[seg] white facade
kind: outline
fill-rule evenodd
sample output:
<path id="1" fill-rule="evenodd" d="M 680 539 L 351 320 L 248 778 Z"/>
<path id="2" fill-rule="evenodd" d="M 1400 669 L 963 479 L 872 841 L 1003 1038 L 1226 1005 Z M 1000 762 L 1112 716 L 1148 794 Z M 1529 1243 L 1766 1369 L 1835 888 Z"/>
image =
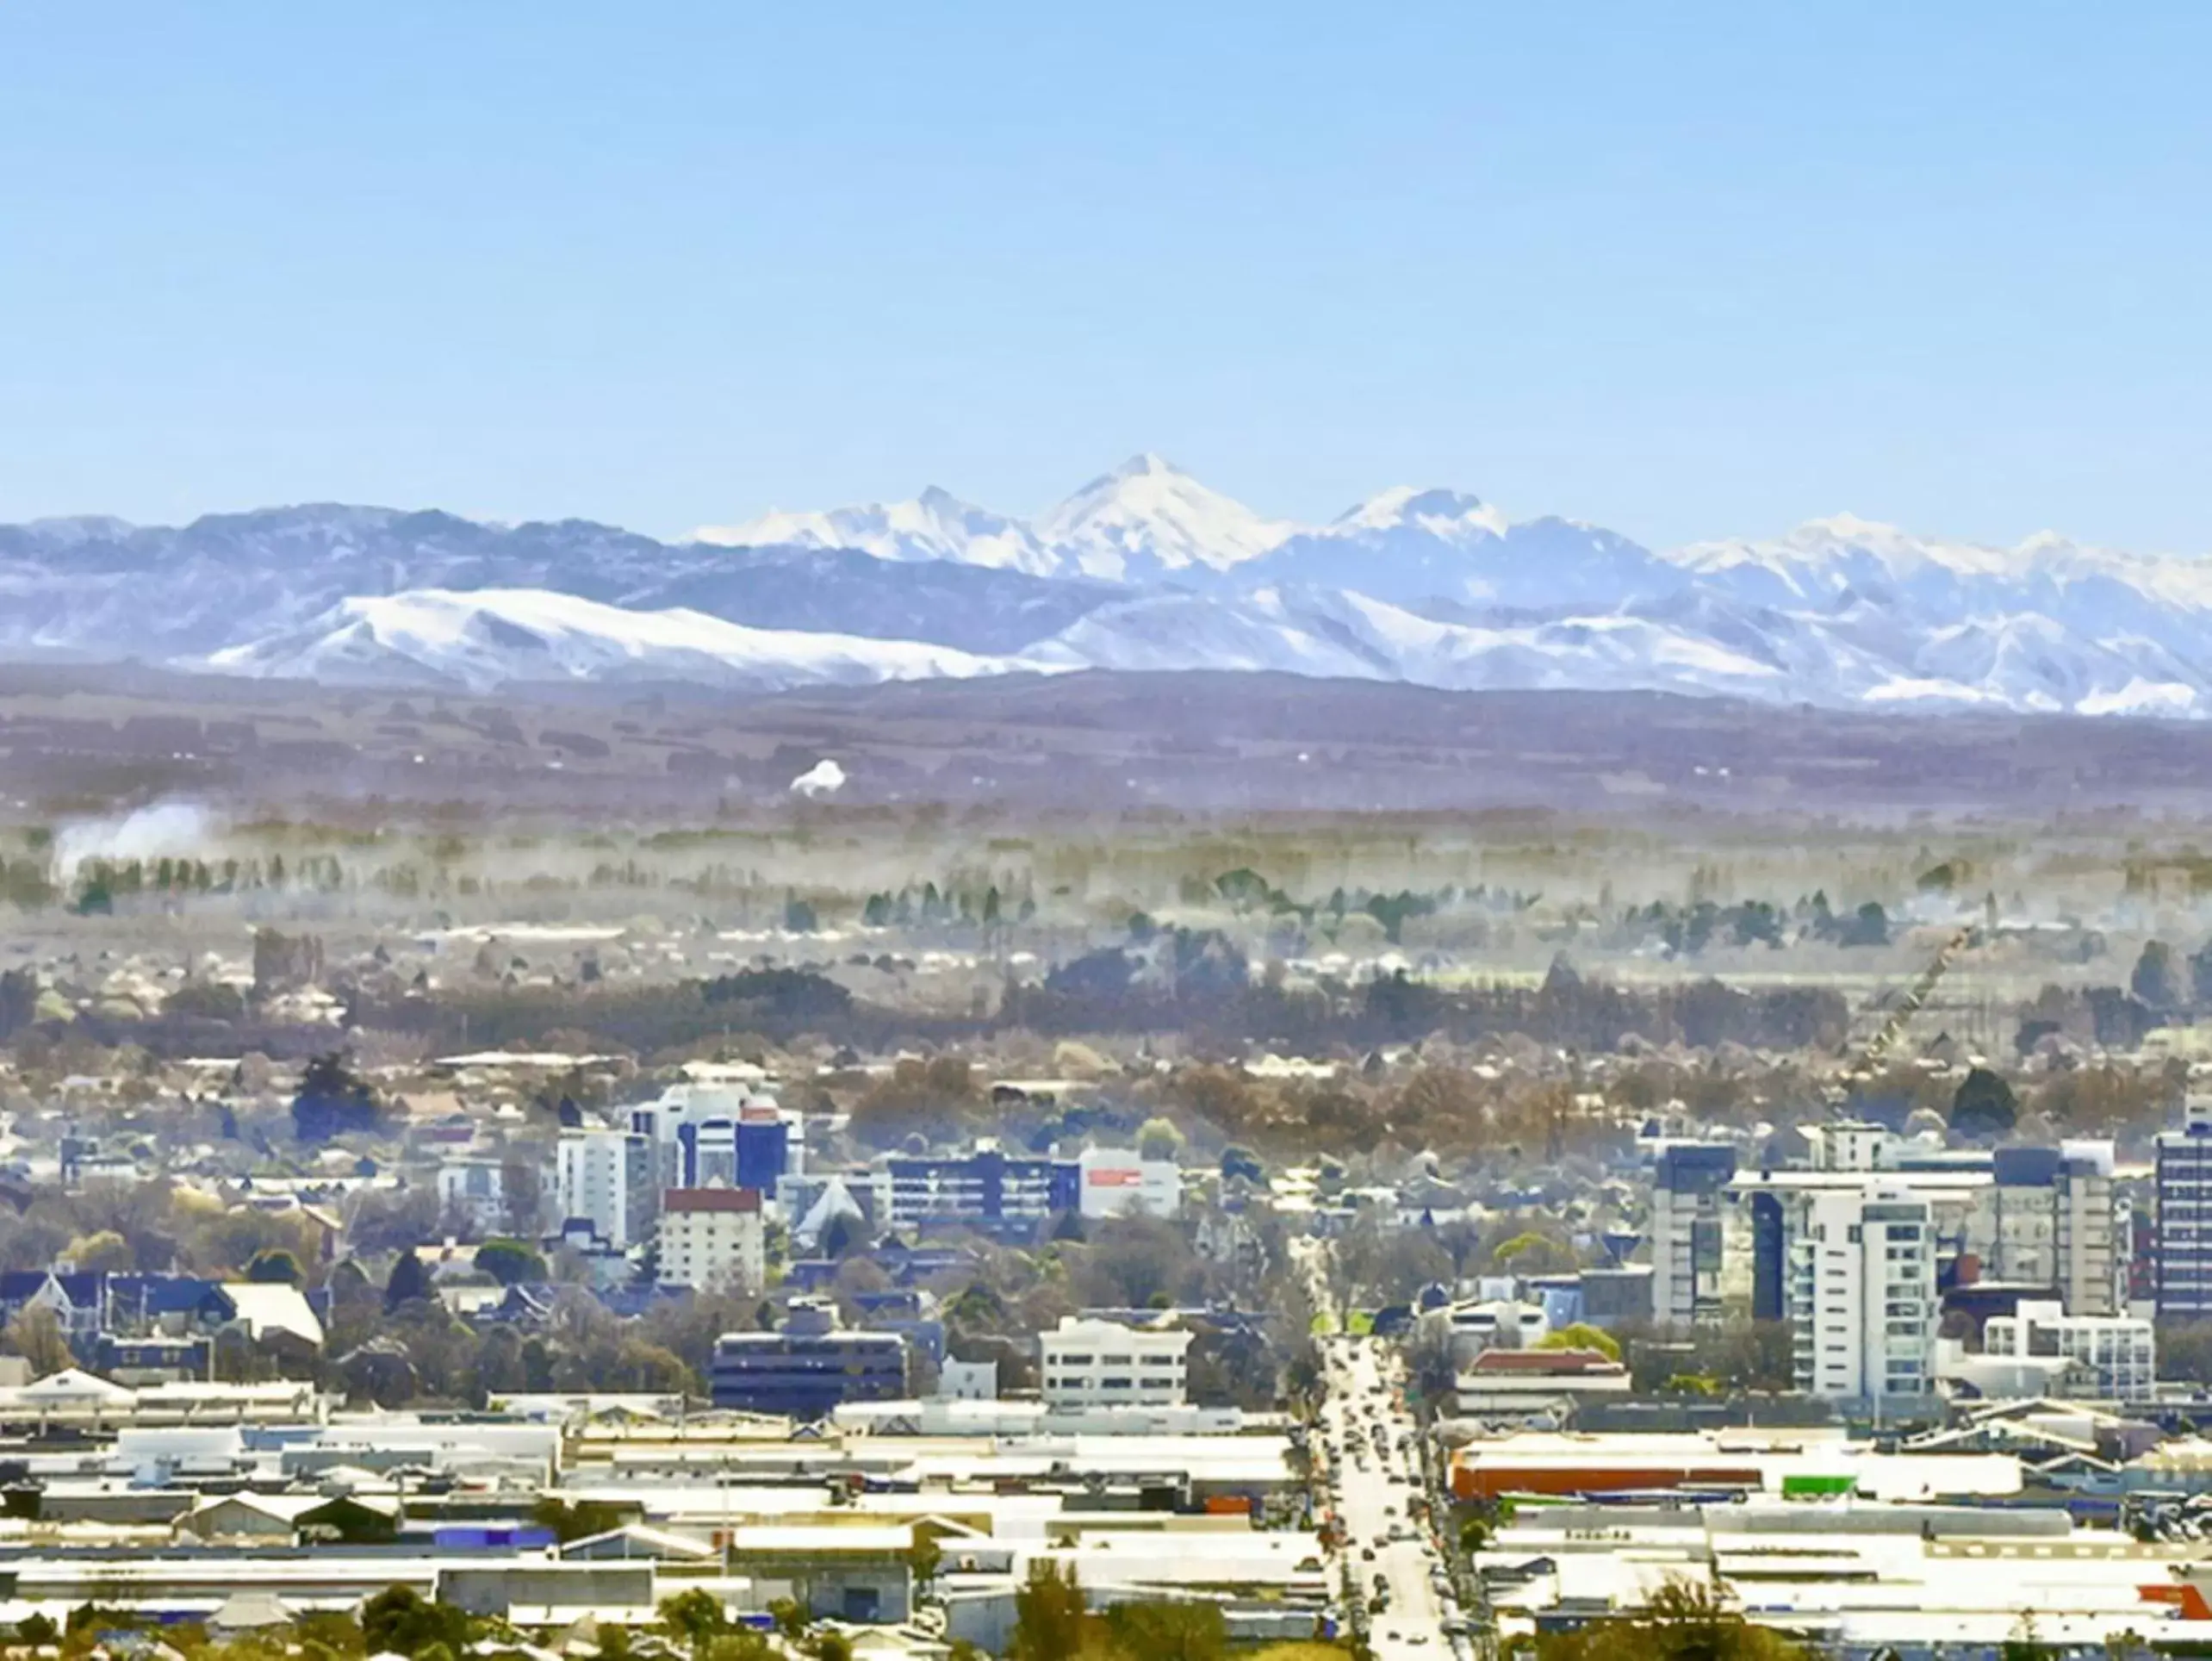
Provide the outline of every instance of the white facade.
<path id="1" fill-rule="evenodd" d="M 462 1218 L 480 1232 L 492 1232 L 505 1226 L 506 1204 L 504 1189 L 504 1168 L 500 1161 L 486 1159 L 450 1160 L 439 1166 L 437 1175 L 441 1218 Z"/>
<path id="2" fill-rule="evenodd" d="M 668 1190 L 662 1198 L 658 1235 L 658 1274 L 661 1284 L 709 1291 L 760 1291 L 767 1283 L 765 1229 L 761 1197 L 756 1191 L 718 1187 Z"/>
<path id="3" fill-rule="evenodd" d="M 1890 1168 L 1894 1163 L 1898 1139 L 1880 1124 L 1863 1121 L 1842 1121 L 1799 1127 L 1811 1148 L 1811 1168 L 1822 1171 L 1868 1173 Z"/>
<path id="4" fill-rule="evenodd" d="M 2022 1301 L 2014 1316 L 1991 1316 L 1984 1326 L 1984 1353 L 1988 1356 L 2034 1360 L 2064 1359 L 2078 1364 L 2058 1387 L 2070 1397 L 2129 1401 L 2148 1400 L 2153 1397 L 2156 1372 L 2154 1326 L 2150 1320 L 2122 1316 L 2097 1316 L 2072 1315 L 2055 1301 Z"/>
<path id="5" fill-rule="evenodd" d="M 1079 1210 L 1084 1217 L 1105 1217 L 1142 1214 L 1162 1217 L 1173 1216 L 1180 1210 L 1183 1173 L 1174 1160 L 1145 1160 L 1134 1150 L 1086 1148 L 1078 1159 Z"/>
<path id="6" fill-rule="evenodd" d="M 642 1243 L 651 1233 L 658 1192 L 656 1153 L 649 1138 L 632 1131 L 605 1129 L 564 1130 L 556 1153 L 556 1199 L 563 1222 L 574 1218 L 589 1220 L 595 1233 L 618 1250 Z"/>
<path id="7" fill-rule="evenodd" d="M 1937 1322 L 1931 1206 L 1926 1198 L 1891 1183 L 1874 1179 L 1858 1190 L 1812 1194 L 1799 1216 L 1788 1248 L 1787 1312 L 1793 1327 L 1796 1384 L 1809 1393 L 1839 1401 L 1926 1394 L 1931 1388 Z"/>
<path id="8" fill-rule="evenodd" d="M 1523 1303 L 1510 1294 L 1510 1281 L 1507 1295 L 1482 1301 L 1463 1303 L 1422 1317 L 1426 1321 L 1441 1321 L 1448 1326 L 1451 1357 L 1456 1367 L 1465 1367 L 1482 1353 L 1493 1348 L 1507 1350 L 1536 1349 L 1550 1334 L 1550 1328 L 1542 1306 Z"/>
<path id="9" fill-rule="evenodd" d="M 1064 1317 L 1056 1330 L 1039 1334 L 1043 1398 L 1049 1408 L 1073 1409 L 1116 1406 L 1171 1407 L 1183 1405 L 1186 1399 L 1185 1355 L 1193 1336 L 1188 1331 L 1142 1329 L 1110 1322 Z"/>
<path id="10" fill-rule="evenodd" d="M 998 1364 L 997 1359 L 966 1363 L 949 1357 L 940 1366 L 936 1399 L 947 1401 L 996 1402 L 998 1395 Z"/>
<path id="11" fill-rule="evenodd" d="M 2061 1146 L 2063 1165 L 2056 1192 L 2054 1253 L 2058 1287 L 2066 1312 L 2085 1316 L 2118 1316 L 2125 1307 L 2128 1244 L 2122 1225 L 2127 1209 L 2114 1190 L 2114 1143 L 2066 1141 Z"/>

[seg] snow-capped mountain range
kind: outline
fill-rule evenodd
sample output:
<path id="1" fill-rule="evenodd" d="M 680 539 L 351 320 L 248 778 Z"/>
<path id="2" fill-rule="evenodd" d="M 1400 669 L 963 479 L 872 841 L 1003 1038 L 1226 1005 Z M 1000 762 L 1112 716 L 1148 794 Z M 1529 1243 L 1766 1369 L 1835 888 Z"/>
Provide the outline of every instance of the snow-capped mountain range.
<path id="1" fill-rule="evenodd" d="M 2047 534 L 2008 549 L 1926 538 L 1846 515 L 1812 521 L 1774 540 L 1720 540 L 1656 552 L 1600 527 L 1551 517 L 1515 522 L 1476 496 L 1443 488 L 1386 490 L 1321 526 L 1268 519 L 1148 454 L 1134 458 L 1032 520 L 995 513 L 933 488 L 910 501 L 766 516 L 668 543 L 581 520 L 499 526 L 433 512 L 316 506 L 208 517 L 176 529 L 90 518 L 0 526 L 0 654 L 142 659 L 230 673 L 479 689 L 545 681 L 690 681 L 736 688 L 1080 669 L 1241 669 L 1403 681 L 1443 687 L 1640 688 L 1838 706 L 2212 716 L 2212 561 L 2095 550 Z"/>

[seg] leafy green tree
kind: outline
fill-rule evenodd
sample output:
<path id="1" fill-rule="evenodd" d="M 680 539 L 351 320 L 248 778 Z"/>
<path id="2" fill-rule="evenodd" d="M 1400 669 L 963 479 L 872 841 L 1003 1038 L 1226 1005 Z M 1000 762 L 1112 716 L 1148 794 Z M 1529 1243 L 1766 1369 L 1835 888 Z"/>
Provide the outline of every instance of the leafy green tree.
<path id="1" fill-rule="evenodd" d="M 541 1252 L 524 1241 L 501 1237 L 486 1242 L 476 1249 L 475 1266 L 505 1286 L 544 1281 L 549 1277 L 548 1263 Z"/>
<path id="2" fill-rule="evenodd" d="M 124 1272 L 134 1266 L 134 1255 L 127 1239 L 113 1229 L 103 1229 L 72 1239 L 63 1250 L 66 1261 L 80 1272 Z"/>
<path id="3" fill-rule="evenodd" d="M 363 1607 L 361 1620 L 363 1643 L 370 1654 L 387 1652 L 423 1658 L 434 1645 L 442 1645 L 449 1656 L 457 1656 L 466 1648 L 469 1636 L 469 1618 L 457 1607 L 426 1598 L 412 1587 L 397 1583 L 368 1599 Z"/>
<path id="4" fill-rule="evenodd" d="M 2131 975 L 2130 987 L 2134 996 L 2155 1011 L 2171 1011 L 2187 1003 L 2180 967 L 2172 948 L 2163 941 L 2153 939 L 2144 944 Z"/>
<path id="5" fill-rule="evenodd" d="M 793 1599 L 784 1597 L 770 1601 L 767 1610 L 779 1633 L 786 1639 L 794 1642 L 804 1637 L 811 1623 L 807 1611 Z"/>
<path id="6" fill-rule="evenodd" d="M 312 1060 L 305 1070 L 291 1110 L 296 1137 L 304 1143 L 319 1144 L 345 1135 L 374 1132 L 380 1126 L 382 1109 L 369 1084 L 352 1073 L 343 1054 L 330 1054 Z"/>
<path id="7" fill-rule="evenodd" d="M 1088 1619 L 1084 1595 L 1072 1569 L 1065 1571 L 1053 1560 L 1038 1560 L 1032 1563 L 1027 1581 L 1016 1592 L 1016 1625 L 1009 1652 L 1010 1661 L 1074 1661 L 1084 1653 Z"/>
<path id="8" fill-rule="evenodd" d="M 660 1623 L 671 1637 L 687 1645 L 695 1655 L 703 1655 L 711 1640 L 730 1630 L 731 1624 L 721 1600 L 704 1589 L 693 1589 L 662 1600 L 659 1606 Z"/>
<path id="9" fill-rule="evenodd" d="M 558 1541 L 563 1544 L 609 1532 L 635 1517 L 635 1510 L 611 1502 L 584 1500 L 569 1502 L 548 1495 L 536 1502 L 531 1510 L 531 1521 L 551 1531 Z"/>
<path id="10" fill-rule="evenodd" d="M 2010 1086 L 1999 1075 L 1987 1067 L 1977 1067 L 1971 1069 L 1954 1093 L 1949 1117 L 1950 1127 L 1966 1135 L 1996 1136 L 2012 1131 L 2017 1118 L 2017 1104 Z"/>
<path id="11" fill-rule="evenodd" d="M 1575 1267 L 1572 1248 L 1537 1230 L 1527 1230 L 1499 1243 L 1493 1248 L 1492 1257 L 1500 1268 L 1508 1268 L 1516 1274 L 1537 1274 L 1564 1272 Z"/>
<path id="12" fill-rule="evenodd" d="M 1221 1661 L 1227 1650 L 1227 1637 L 1221 1608 L 1214 1603 L 1134 1602 L 1116 1604 L 1107 1611 L 1103 1621 L 1113 1648 L 1123 1654 L 1149 1661 Z"/>
<path id="13" fill-rule="evenodd" d="M 2157 1332 L 2157 1351 L 2160 1378 L 2203 1384 L 2212 1382 L 2212 1320 L 2161 1322 Z"/>
<path id="14" fill-rule="evenodd" d="M 1220 1173 L 1224 1180 L 1240 1178 L 1256 1185 L 1264 1181 L 1264 1170 L 1257 1156 L 1249 1149 L 1240 1145 L 1233 1144 L 1224 1148 L 1220 1162 Z"/>
<path id="15" fill-rule="evenodd" d="M 42 1378 L 76 1365 L 60 1321 L 52 1309 L 42 1303 L 27 1303 L 0 1330 L 0 1351 L 25 1359 L 34 1376 Z"/>
<path id="16" fill-rule="evenodd" d="M 1653 1595 L 1639 1615 L 1591 1622 L 1571 1631 L 1540 1634 L 1536 1644 L 1537 1661 L 1810 1661 L 1810 1652 L 1789 1638 L 1754 1623 L 1722 1604 L 1712 1588 L 1681 1579 L 1671 1579 Z"/>
<path id="17" fill-rule="evenodd" d="M 1617 1362 L 1621 1359 L 1621 1346 L 1610 1334 L 1588 1323 L 1577 1322 L 1551 1332 L 1534 1347 L 1538 1349 L 1594 1351 Z"/>
<path id="18" fill-rule="evenodd" d="M 1846 947 L 1885 946 L 1890 942 L 1890 926 L 1886 909 L 1878 903 L 1870 901 L 1861 905 L 1849 918 L 1839 921 L 1835 936 L 1837 944 Z"/>
<path id="19" fill-rule="evenodd" d="M 298 1286 L 304 1278 L 298 1260 L 289 1250 L 273 1248 L 258 1253 L 246 1266 L 245 1277 L 248 1281 L 258 1284 L 280 1284 Z"/>
<path id="20" fill-rule="evenodd" d="M 432 1294 L 428 1273 L 413 1250 L 401 1253 L 395 1260 L 388 1279 L 384 1293 L 384 1304 L 388 1313 L 411 1302 L 428 1298 Z"/>
<path id="21" fill-rule="evenodd" d="M 1137 1138 L 1138 1150 L 1141 1158 L 1150 1160 L 1178 1160 L 1186 1142 L 1183 1134 L 1170 1120 L 1157 1117 L 1146 1120 L 1140 1128 Z"/>

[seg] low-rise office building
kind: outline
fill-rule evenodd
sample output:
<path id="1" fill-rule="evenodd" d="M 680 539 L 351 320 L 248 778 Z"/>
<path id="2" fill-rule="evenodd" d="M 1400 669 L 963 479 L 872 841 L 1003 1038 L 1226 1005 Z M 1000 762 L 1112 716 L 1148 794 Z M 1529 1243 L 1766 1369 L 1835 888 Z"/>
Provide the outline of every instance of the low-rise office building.
<path id="1" fill-rule="evenodd" d="M 1186 1355 L 1193 1334 L 1178 1329 L 1147 1329 L 1103 1321 L 1063 1317 L 1055 1331 L 1040 1334 L 1043 1400 L 1053 1409 L 1085 1409 L 1105 1406 L 1173 1407 L 1186 1400 Z"/>
<path id="2" fill-rule="evenodd" d="M 955 1224 L 986 1234 L 1015 1235 L 1031 1233 L 1058 1213 L 1078 1210 L 1080 1198 L 1076 1166 L 1048 1157 L 1010 1154 L 995 1146 L 985 1145 L 966 1154 L 898 1157 L 888 1160 L 891 1222 L 904 1228 Z"/>
<path id="3" fill-rule="evenodd" d="M 2016 1359 L 2062 1359 L 2072 1362 L 2060 1387 L 2065 1395 L 2094 1400 L 2147 1401 L 2153 1396 L 2156 1379 L 2155 1330 L 2152 1321 L 2128 1316 L 2069 1315 L 2059 1301 L 2022 1301 L 2014 1315 L 1992 1316 L 1984 1327 L 1984 1354 Z"/>
<path id="4" fill-rule="evenodd" d="M 710 1365 L 710 1389 L 716 1406 L 807 1420 L 819 1419 L 847 1402 L 899 1400 L 908 1397 L 907 1343 L 899 1334 L 849 1330 L 839 1326 L 833 1306 L 809 1300 L 795 1303 L 780 1331 L 724 1334 L 716 1343 Z"/>

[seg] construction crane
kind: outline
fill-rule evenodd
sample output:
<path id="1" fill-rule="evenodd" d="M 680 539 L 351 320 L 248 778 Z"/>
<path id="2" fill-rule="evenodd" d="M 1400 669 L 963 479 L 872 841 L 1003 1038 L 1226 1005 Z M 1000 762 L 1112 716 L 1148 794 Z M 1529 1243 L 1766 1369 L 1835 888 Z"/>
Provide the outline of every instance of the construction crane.
<path id="1" fill-rule="evenodd" d="M 1902 997 L 1896 1001 L 1880 1026 L 1866 1040 L 1845 1067 L 1835 1098 L 1839 1103 L 1858 1092 L 1878 1071 L 1890 1049 L 1923 1008 L 1958 955 L 1979 942 L 1983 931 L 1980 924 L 1971 924 L 1960 926 L 1941 946 Z"/>

